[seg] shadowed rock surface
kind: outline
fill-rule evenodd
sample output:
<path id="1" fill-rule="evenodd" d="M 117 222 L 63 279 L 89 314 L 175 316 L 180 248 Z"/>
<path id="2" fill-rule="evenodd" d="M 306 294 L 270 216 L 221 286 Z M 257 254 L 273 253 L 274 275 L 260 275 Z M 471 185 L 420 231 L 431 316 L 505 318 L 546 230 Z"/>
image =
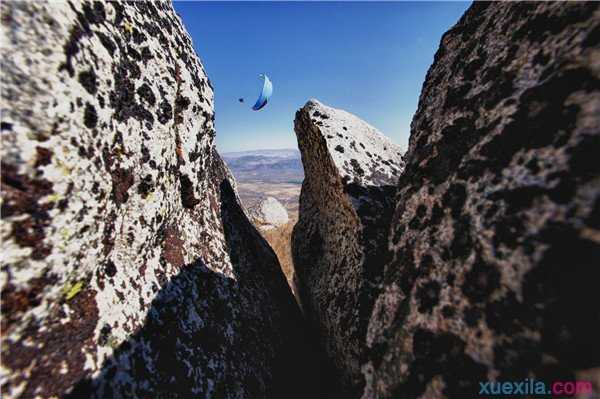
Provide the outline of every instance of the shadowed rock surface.
<path id="1" fill-rule="evenodd" d="M 597 3 L 475 3 L 444 37 L 427 76 L 412 125 L 406 168 L 401 177 L 389 244 L 394 256 L 385 268 L 384 287 L 372 312 L 367 339 L 369 361 L 364 367 L 367 383 L 364 397 L 473 397 L 479 390 L 479 380 L 521 381 L 527 377 L 550 381 L 582 380 L 583 370 L 600 367 L 600 303 L 597 299 L 597 287 L 600 280 L 600 161 L 600 52 L 599 45 L 600 11 Z"/>
<path id="2" fill-rule="evenodd" d="M 2 80 L 2 272 L 2 389 L 4 397 L 62 396 L 70 392 L 73 397 L 219 397 L 238 398 L 312 396 L 310 368 L 304 362 L 310 352 L 303 334 L 300 314 L 273 252 L 249 222 L 237 198 L 232 177 L 214 149 L 213 90 L 181 24 L 169 3 L 66 2 L 62 3 L 4 2 L 1 9 L 3 37 Z M 302 378 L 304 383 L 291 390 L 292 378 Z"/>
<path id="3" fill-rule="evenodd" d="M 386 248 L 380 244 L 386 240 L 393 209 L 395 186 L 403 165 L 399 148 L 374 128 L 355 116 L 344 111 L 328 107 L 315 100 L 311 100 L 296 113 L 295 128 L 305 173 L 300 199 L 300 218 L 293 231 L 292 247 L 295 269 L 295 281 L 305 314 L 322 339 L 321 343 L 334 369 L 338 382 L 337 393 L 340 397 L 355 396 L 361 384 L 360 360 L 363 353 L 367 323 L 383 270 Z"/>

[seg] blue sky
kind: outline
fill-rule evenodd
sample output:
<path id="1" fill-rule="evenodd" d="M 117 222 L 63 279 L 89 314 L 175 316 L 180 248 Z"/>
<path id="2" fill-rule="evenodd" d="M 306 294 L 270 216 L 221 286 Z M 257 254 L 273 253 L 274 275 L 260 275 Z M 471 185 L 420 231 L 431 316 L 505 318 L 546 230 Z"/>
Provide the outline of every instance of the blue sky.
<path id="1" fill-rule="evenodd" d="M 294 114 L 309 98 L 316 98 L 326 104 L 355 114 L 379 129 L 396 143 L 406 146 L 410 130 L 410 122 L 416 109 L 422 84 L 443 33 L 455 24 L 470 4 L 465 2 L 188 2 L 176 1 L 174 7 L 182 18 L 215 89 L 217 147 L 222 152 L 258 149 L 295 148 L 297 144 L 293 129 Z M 261 111 L 251 111 L 261 87 L 260 73 L 266 73 L 273 81 L 274 91 L 269 104 Z M 246 103 L 239 103 L 237 98 L 244 98 Z"/>

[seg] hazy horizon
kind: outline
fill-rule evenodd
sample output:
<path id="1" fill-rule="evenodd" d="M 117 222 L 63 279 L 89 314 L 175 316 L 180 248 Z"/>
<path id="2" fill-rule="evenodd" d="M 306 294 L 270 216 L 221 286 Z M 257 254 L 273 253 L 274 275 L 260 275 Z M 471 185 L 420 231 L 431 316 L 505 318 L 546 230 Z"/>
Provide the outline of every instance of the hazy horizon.
<path id="1" fill-rule="evenodd" d="M 254 152 L 258 152 L 279 151 L 277 152 L 292 151 L 299 152 L 299 149 L 296 147 L 291 147 L 287 148 L 260 148 L 245 150 L 223 151 L 219 151 L 220 155 L 231 154 L 245 153 Z"/>
<path id="2" fill-rule="evenodd" d="M 194 46 L 202 61 L 215 90 L 215 119 L 217 148 L 221 153 L 262 149 L 297 148 L 293 127 L 294 113 L 312 97 L 327 105 L 353 113 L 378 129 L 396 143 L 406 149 L 410 130 L 410 123 L 416 109 L 422 85 L 442 35 L 456 23 L 470 3 L 390 2 L 359 2 L 343 3 L 321 2 L 268 2 L 264 3 L 238 2 L 174 2 L 175 6 L 193 40 Z M 259 73 L 269 74 L 274 86 L 273 96 L 265 108 L 257 112 L 250 110 L 260 91 Z"/>

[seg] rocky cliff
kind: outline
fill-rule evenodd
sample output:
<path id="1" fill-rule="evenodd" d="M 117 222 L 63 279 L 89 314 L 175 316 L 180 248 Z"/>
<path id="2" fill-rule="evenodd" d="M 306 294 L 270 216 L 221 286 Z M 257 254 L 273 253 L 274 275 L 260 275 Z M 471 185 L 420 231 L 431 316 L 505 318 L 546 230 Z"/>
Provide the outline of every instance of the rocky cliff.
<path id="1" fill-rule="evenodd" d="M 400 148 L 374 128 L 352 114 L 326 106 L 315 100 L 311 100 L 296 113 L 295 128 L 305 173 L 300 199 L 300 218 L 294 229 L 292 247 L 296 277 L 295 282 L 305 312 L 313 327 L 323 339 L 322 343 L 341 385 L 335 388 L 341 396 L 348 394 L 360 383 L 361 375 L 360 366 L 368 320 L 381 278 L 387 249 L 380 244 L 386 240 L 393 208 L 393 202 L 397 179 L 403 167 Z"/>
<path id="2" fill-rule="evenodd" d="M 294 236 L 294 253 L 302 300 L 318 329 L 327 352 L 345 379 L 349 391 L 364 398 L 473 397 L 479 392 L 479 381 L 520 381 L 529 377 L 548 381 L 597 380 L 600 363 L 600 304 L 596 294 L 600 273 L 600 164 L 596 158 L 600 151 L 600 11 L 597 3 L 475 3 L 443 38 L 428 73 L 413 122 L 405 169 L 398 179 L 368 179 L 389 162 L 380 145 L 376 152 L 358 138 L 368 135 L 348 135 L 352 127 L 328 129 L 334 120 L 329 109 L 311 102 L 296 114 L 296 128 L 306 174 L 301 200 L 300 221 Z M 379 232 L 370 252 L 379 254 L 371 264 L 366 260 L 364 224 L 353 189 L 360 188 L 359 198 L 370 198 L 362 184 L 384 187 L 382 198 L 369 207 L 372 227 L 390 225 L 390 232 Z M 353 160 L 355 150 L 371 155 L 369 164 Z M 390 224 L 389 202 L 394 209 Z"/>
<path id="3" fill-rule="evenodd" d="M 374 308 L 367 339 L 371 360 L 365 368 L 368 385 L 365 396 L 421 395 L 463 397 L 479 390 L 478 382 L 494 377 L 499 380 L 519 380 L 528 377 L 551 380 L 574 380 L 578 371 L 599 366 L 600 306 L 594 295 L 600 276 L 600 197 L 600 164 L 594 159 L 600 148 L 600 79 L 598 37 L 600 10 L 597 3 L 511 3 L 474 4 L 455 26 L 444 35 L 426 79 L 413 122 L 405 172 L 401 178 L 389 245 L 394 255 L 385 272 L 385 287 Z"/>
<path id="4" fill-rule="evenodd" d="M 2 39 L 2 220 L 0 230 L 2 237 L 2 392 L 7 397 L 54 397 L 69 394 L 74 397 L 226 397 L 239 398 L 309 396 L 310 379 L 291 390 L 292 378 L 305 378 L 306 371 L 291 369 L 308 353 L 302 333 L 300 314 L 274 254 L 247 219 L 235 192 L 233 180 L 214 148 L 213 89 L 176 14 L 169 3 L 74 2 L 70 3 L 4 2 L 1 9 Z"/>

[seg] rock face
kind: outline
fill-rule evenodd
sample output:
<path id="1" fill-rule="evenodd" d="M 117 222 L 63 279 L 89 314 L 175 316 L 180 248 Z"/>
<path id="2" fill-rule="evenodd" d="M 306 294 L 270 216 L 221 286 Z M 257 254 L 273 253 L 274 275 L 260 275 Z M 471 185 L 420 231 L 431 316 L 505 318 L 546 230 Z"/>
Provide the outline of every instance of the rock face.
<path id="1" fill-rule="evenodd" d="M 70 394 L 74 397 L 225 397 L 238 398 L 312 396 L 303 390 L 311 381 L 290 391 L 291 378 L 305 378 L 302 369 L 305 349 L 300 314 L 274 254 L 245 216 L 236 195 L 233 180 L 214 148 L 213 90 L 186 34 L 169 3 L 76 2 L 72 3 L 4 2 L 2 8 L 3 53 L 11 55 L 2 58 L 2 264 L 2 392 L 7 397 L 54 397 Z"/>
<path id="2" fill-rule="evenodd" d="M 272 197 L 267 197 L 259 202 L 255 207 L 249 209 L 249 213 L 255 223 L 260 229 L 269 230 L 285 224 L 289 219 L 287 211 L 283 205 L 276 199 Z"/>
<path id="3" fill-rule="evenodd" d="M 401 177 L 390 243 L 394 255 L 385 272 L 385 290 L 378 298 L 370 323 L 367 340 L 371 360 L 365 368 L 368 385 L 364 397 L 422 396 L 468 398 L 480 390 L 478 382 L 490 379 L 519 381 L 527 377 L 561 381 L 576 380 L 578 371 L 600 366 L 600 304 L 595 293 L 600 276 L 600 164 L 596 158 L 600 151 L 600 9 L 597 3 L 487 3 L 473 5 L 453 28 L 445 34 L 426 79 L 413 122 L 405 172 Z"/>
<path id="4" fill-rule="evenodd" d="M 600 140 L 600 10 L 597 3 L 475 3 L 444 37 L 426 79 L 412 126 L 405 168 L 398 182 L 395 201 L 391 187 L 383 199 L 395 203 L 389 236 L 376 240 L 377 262 L 373 262 L 375 273 L 363 273 L 361 220 L 348 181 L 363 182 L 369 168 L 339 164 L 351 146 L 341 144 L 339 149 L 328 140 L 345 138 L 345 131 L 320 133 L 335 118 L 312 102 L 297 113 L 296 127 L 307 178 L 303 188 L 299 225 L 295 233 L 294 252 L 303 301 L 318 328 L 325 346 L 356 395 L 366 398 L 461 398 L 477 396 L 481 380 L 518 381 L 528 378 L 552 381 L 597 380 L 600 363 L 600 303 L 597 299 L 597 285 L 600 280 Z M 373 225 L 385 224 L 388 217 L 374 211 Z M 370 317 L 366 338 L 362 322 Z M 372 167 L 385 166 L 379 160 Z M 356 373 L 361 368 L 364 381 Z"/>
<path id="5" fill-rule="evenodd" d="M 355 116 L 344 111 L 328 107 L 311 99 L 295 116 L 295 129 L 305 171 L 300 200 L 300 218 L 294 229 L 292 245 L 296 276 L 296 285 L 305 313 L 320 336 L 341 386 L 336 388 L 341 397 L 355 391 L 361 380 L 360 364 L 368 321 L 382 273 L 387 251 L 380 243 L 386 240 L 393 208 L 393 200 L 397 179 L 403 167 L 400 149 L 374 128 Z"/>

